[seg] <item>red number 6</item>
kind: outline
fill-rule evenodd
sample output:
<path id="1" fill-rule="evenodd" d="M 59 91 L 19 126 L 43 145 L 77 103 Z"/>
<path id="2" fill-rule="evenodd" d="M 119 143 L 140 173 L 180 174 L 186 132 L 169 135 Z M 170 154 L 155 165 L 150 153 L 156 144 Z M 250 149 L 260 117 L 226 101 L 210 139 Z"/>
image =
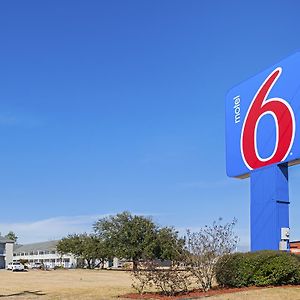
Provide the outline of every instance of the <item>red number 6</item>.
<path id="1" fill-rule="evenodd" d="M 261 86 L 253 99 L 246 115 L 241 134 L 241 151 L 244 162 L 250 170 L 262 167 L 271 164 L 280 162 L 285 160 L 289 153 L 293 144 L 295 133 L 295 120 L 293 111 L 288 102 L 280 98 L 275 98 L 267 99 L 269 93 L 272 88 L 280 76 L 282 71 L 280 67 L 274 70 L 268 77 Z M 259 155 L 257 147 L 257 130 L 260 119 L 266 114 L 270 114 L 274 119 L 276 127 L 276 140 L 273 153 L 268 158 L 263 158 Z"/>

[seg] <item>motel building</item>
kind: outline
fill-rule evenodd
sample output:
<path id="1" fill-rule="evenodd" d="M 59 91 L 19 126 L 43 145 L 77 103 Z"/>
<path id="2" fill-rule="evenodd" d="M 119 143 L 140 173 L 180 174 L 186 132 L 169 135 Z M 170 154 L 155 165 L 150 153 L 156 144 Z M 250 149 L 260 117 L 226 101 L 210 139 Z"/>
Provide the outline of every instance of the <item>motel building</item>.
<path id="1" fill-rule="evenodd" d="M 26 266 L 27 264 L 29 268 L 33 268 L 42 265 L 48 268 L 62 267 L 65 268 L 76 268 L 76 260 L 74 256 L 70 254 L 68 255 L 62 255 L 56 251 L 56 247 L 59 241 L 55 240 L 51 241 L 21 245 L 17 245 L 19 244 L 14 245 L 13 254 L 13 261 L 27 261 Z"/>
<path id="2" fill-rule="evenodd" d="M 57 251 L 56 247 L 59 241 L 60 240 L 55 240 L 51 241 L 28 244 L 22 245 L 16 244 L 12 241 L 0 236 L 0 269 L 5 269 L 9 263 L 14 262 L 25 262 L 26 260 L 26 265 L 30 268 L 41 267 L 42 265 L 47 268 L 52 269 L 56 267 L 71 268 L 76 268 L 78 263 L 76 258 L 72 254 L 62 255 Z M 117 258 L 115 258 L 111 261 L 106 261 L 103 268 L 113 268 L 117 269 L 123 267 L 124 261 Z"/>

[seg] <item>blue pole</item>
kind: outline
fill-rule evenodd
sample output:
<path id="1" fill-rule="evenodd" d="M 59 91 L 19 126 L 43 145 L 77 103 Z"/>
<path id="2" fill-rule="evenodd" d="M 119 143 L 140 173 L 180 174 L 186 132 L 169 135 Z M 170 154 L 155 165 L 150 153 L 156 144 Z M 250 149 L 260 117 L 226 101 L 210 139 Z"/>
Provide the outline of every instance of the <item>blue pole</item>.
<path id="1" fill-rule="evenodd" d="M 289 227 L 289 204 L 288 181 L 288 168 L 287 164 L 282 164 L 278 165 L 273 165 L 252 171 L 250 175 L 251 191 L 250 217 L 251 229 L 251 251 L 264 250 L 279 250 L 279 244 L 281 237 L 281 228 Z"/>

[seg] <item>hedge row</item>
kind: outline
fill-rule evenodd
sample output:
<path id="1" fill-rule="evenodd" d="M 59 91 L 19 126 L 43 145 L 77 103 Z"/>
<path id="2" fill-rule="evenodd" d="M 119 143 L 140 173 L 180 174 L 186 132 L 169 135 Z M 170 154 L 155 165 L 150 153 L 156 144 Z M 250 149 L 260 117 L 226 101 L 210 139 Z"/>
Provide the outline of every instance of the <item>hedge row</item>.
<path id="1" fill-rule="evenodd" d="M 289 253 L 274 251 L 257 251 L 259 252 L 238 253 L 226 255 L 219 259 L 216 268 L 216 279 L 220 286 L 234 287 L 261 286 L 295 284 L 300 284 L 300 261 L 299 257 Z"/>

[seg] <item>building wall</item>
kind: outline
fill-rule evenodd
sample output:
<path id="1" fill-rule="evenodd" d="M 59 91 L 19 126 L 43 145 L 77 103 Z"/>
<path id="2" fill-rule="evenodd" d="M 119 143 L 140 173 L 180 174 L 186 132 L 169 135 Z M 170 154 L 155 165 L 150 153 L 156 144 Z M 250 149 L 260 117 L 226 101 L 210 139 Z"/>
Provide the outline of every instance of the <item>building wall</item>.
<path id="1" fill-rule="evenodd" d="M 291 242 L 290 245 L 290 252 L 296 254 L 300 255 L 300 241 L 296 241 L 298 242 Z"/>
<path id="2" fill-rule="evenodd" d="M 6 266 L 11 262 L 13 261 L 13 249 L 14 243 L 6 243 L 5 246 L 5 255 L 6 253 L 5 260 L 5 266 Z"/>
<path id="3" fill-rule="evenodd" d="M 5 256 L 0 256 L 0 269 L 5 269 Z"/>
<path id="4" fill-rule="evenodd" d="M 0 255 L 5 255 L 5 243 L 0 243 Z"/>
<path id="5" fill-rule="evenodd" d="M 11 242 L 7 243 L 5 242 L 1 242 L 0 245 L 0 269 L 5 269 L 8 264 L 8 263 L 12 262 L 13 258 L 13 245 L 15 245 Z"/>

